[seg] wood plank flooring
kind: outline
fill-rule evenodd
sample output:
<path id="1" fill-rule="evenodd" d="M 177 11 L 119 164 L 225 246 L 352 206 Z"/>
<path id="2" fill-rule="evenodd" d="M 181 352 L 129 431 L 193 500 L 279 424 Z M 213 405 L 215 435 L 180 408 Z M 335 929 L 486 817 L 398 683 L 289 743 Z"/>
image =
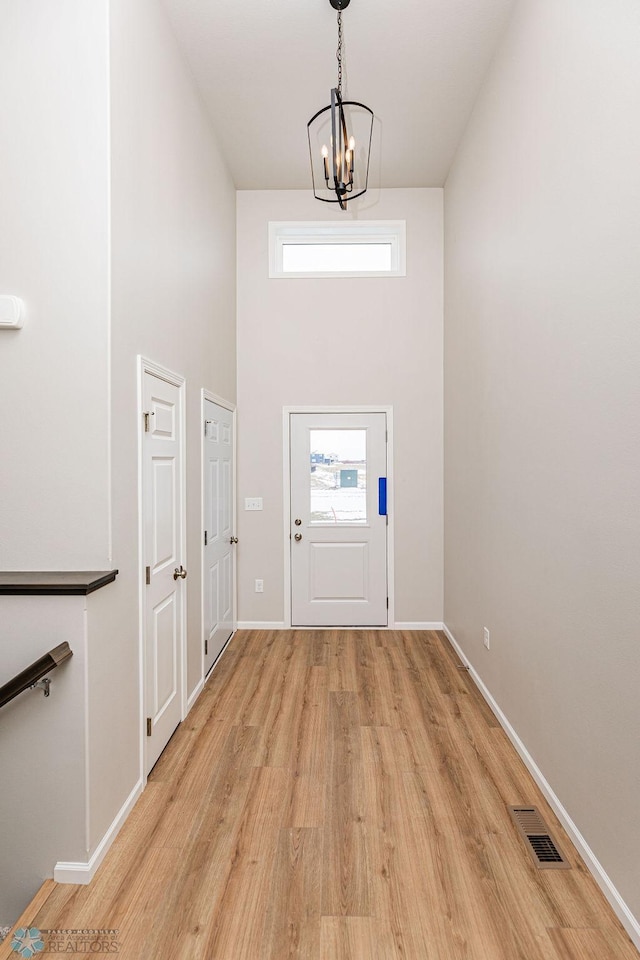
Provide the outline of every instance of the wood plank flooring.
<path id="1" fill-rule="evenodd" d="M 47 884 L 23 921 L 42 929 L 117 929 L 120 957 L 223 960 L 636 960 L 639 956 L 495 719 L 442 636 L 434 632 L 298 631 L 238 632 L 196 704 L 155 767 L 145 791 L 90 886 Z M 508 816 L 507 804 L 537 804 L 573 865 L 572 871 L 539 871 L 534 867 Z"/>

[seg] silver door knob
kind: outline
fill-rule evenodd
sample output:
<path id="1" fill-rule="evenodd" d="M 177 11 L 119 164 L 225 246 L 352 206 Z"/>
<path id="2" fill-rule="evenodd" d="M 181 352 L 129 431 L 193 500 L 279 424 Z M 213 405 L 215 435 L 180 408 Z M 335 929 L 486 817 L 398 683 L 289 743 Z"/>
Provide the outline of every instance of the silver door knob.
<path id="1" fill-rule="evenodd" d="M 302 524 L 302 520 L 300 518 L 296 518 L 294 522 L 296 526 L 300 526 Z"/>
<path id="2" fill-rule="evenodd" d="M 238 542 L 238 538 L 232 536 L 229 541 L 231 545 L 239 543 Z"/>
<path id="3" fill-rule="evenodd" d="M 298 542 L 302 540 L 302 534 L 300 533 L 296 533 L 294 539 Z"/>
<path id="4" fill-rule="evenodd" d="M 187 571 L 181 564 L 180 567 L 175 569 L 173 575 L 173 580 L 181 579 L 185 579 L 187 576 Z"/>

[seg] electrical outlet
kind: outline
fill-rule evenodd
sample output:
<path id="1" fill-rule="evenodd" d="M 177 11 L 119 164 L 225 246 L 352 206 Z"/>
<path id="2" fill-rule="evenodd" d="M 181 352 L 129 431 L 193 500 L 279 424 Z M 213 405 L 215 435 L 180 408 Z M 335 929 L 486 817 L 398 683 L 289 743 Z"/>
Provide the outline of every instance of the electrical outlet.
<path id="1" fill-rule="evenodd" d="M 254 498 L 245 498 L 245 511 L 261 511 L 263 508 L 263 499 L 260 497 L 256 497 Z"/>
<path id="2" fill-rule="evenodd" d="M 258 593 L 263 593 L 264 591 L 264 581 L 261 579 L 256 579 L 255 582 L 255 592 Z"/>
<path id="3" fill-rule="evenodd" d="M 484 645 L 486 649 L 490 649 L 490 632 L 488 628 L 484 627 Z"/>

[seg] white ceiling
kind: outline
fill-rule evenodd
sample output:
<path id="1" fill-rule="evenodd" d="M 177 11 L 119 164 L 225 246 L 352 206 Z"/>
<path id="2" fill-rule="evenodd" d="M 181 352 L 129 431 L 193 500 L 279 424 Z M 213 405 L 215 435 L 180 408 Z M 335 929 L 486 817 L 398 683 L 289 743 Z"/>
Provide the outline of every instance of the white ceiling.
<path id="1" fill-rule="evenodd" d="M 238 189 L 293 189 L 310 187 L 310 176 L 306 125 L 312 114 L 329 102 L 331 87 L 336 84 L 337 15 L 327 0 L 163 0 L 178 40 L 206 104 Z M 481 83 L 503 31 L 514 0 L 353 0 L 343 14 L 346 70 L 345 95 L 370 105 L 376 116 L 369 186 L 393 187 L 442 186 Z"/>

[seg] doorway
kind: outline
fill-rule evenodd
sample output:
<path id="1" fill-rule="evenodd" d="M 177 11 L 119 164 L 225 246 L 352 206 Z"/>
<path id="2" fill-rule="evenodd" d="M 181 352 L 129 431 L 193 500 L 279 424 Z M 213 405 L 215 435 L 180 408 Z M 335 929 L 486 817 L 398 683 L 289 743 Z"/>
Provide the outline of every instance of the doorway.
<path id="1" fill-rule="evenodd" d="M 235 446 L 234 409 L 203 391 L 203 579 L 204 677 L 208 674 L 230 638 L 235 628 L 234 614 L 236 551 L 234 496 Z"/>
<path id="2" fill-rule="evenodd" d="M 288 522 L 291 626 L 388 626 L 388 608 L 387 411 L 288 412 L 289 466 L 288 477 L 289 499 Z"/>
<path id="3" fill-rule="evenodd" d="M 184 398 L 185 380 L 177 375 L 140 357 L 139 372 L 141 408 L 140 477 L 140 507 L 142 570 L 141 603 L 142 693 L 145 722 L 144 775 L 151 770 L 183 716 L 184 690 L 186 583 L 185 501 Z"/>

